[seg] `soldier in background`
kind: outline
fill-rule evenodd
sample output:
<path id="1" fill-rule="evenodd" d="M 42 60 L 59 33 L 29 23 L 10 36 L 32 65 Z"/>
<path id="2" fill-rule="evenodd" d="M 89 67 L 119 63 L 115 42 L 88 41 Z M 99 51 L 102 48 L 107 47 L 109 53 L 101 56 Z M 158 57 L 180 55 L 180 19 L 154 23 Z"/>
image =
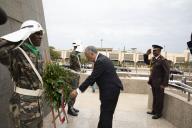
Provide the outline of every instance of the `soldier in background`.
<path id="1" fill-rule="evenodd" d="M 80 56 L 79 53 L 80 53 L 82 49 L 81 50 L 81 46 L 79 42 L 75 42 L 71 45 L 73 45 L 73 50 L 70 55 L 70 69 L 71 69 L 76 72 L 76 74 L 75 78 L 72 82 L 72 90 L 77 89 L 79 84 L 80 75 L 79 73 L 81 70 Z M 74 108 L 74 103 L 75 105 L 76 98 L 70 98 L 70 100 L 68 104 L 68 114 L 73 116 L 77 116 L 79 111 L 78 109 Z"/>
<path id="2" fill-rule="evenodd" d="M 10 105 L 9 107 L 10 111 L 9 115 L 14 124 L 13 128 L 43 128 L 42 103 L 41 97 L 42 91 L 42 86 L 43 84 L 41 76 L 43 69 L 43 62 L 38 48 L 41 44 L 42 37 L 43 33 L 43 29 L 37 21 L 29 20 L 24 22 L 19 30 L 4 36 L 0 38 L 0 63 L 8 67 L 14 84 L 14 92 L 10 100 Z"/>
<path id="3" fill-rule="evenodd" d="M 151 53 L 151 49 L 148 50 L 144 56 L 144 62 L 149 65 L 150 65 L 151 70 L 149 78 L 148 84 L 151 85 L 153 96 L 153 101 L 152 110 L 151 112 L 147 112 L 147 114 L 149 114 L 153 115 L 152 118 L 153 119 L 157 119 L 161 117 L 162 115 L 163 106 L 164 100 L 164 88 L 168 86 L 169 77 L 169 73 L 170 69 L 166 59 L 162 56 L 161 55 L 161 49 L 163 49 L 164 48 L 158 45 L 152 45 L 153 49 L 153 56 L 151 60 L 148 59 L 148 57 Z"/>

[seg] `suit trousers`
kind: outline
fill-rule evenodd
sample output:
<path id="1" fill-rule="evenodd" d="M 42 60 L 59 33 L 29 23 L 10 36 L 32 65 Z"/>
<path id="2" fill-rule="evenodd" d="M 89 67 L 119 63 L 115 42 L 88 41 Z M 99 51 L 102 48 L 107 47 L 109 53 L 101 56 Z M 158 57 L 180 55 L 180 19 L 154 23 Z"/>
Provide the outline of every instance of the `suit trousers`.
<path id="1" fill-rule="evenodd" d="M 98 126 L 97 128 L 112 128 L 113 115 L 118 101 L 118 99 L 119 95 L 120 91 L 117 96 L 115 98 L 111 99 L 101 100 L 100 113 L 100 117 L 99 121 Z"/>
<path id="2" fill-rule="evenodd" d="M 152 105 L 153 110 L 152 111 L 156 114 L 162 114 L 164 99 L 164 89 L 159 87 L 152 87 L 153 101 L 153 107 Z"/>

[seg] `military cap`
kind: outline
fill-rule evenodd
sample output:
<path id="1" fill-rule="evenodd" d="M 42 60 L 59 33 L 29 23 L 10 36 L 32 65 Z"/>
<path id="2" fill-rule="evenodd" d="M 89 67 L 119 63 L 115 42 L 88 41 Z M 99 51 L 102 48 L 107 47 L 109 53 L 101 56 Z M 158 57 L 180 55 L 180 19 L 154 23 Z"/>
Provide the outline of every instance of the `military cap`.
<path id="1" fill-rule="evenodd" d="M 24 22 L 22 23 L 24 24 L 22 24 L 20 29 L 14 32 L 8 34 L 1 37 L 0 38 L 4 39 L 11 42 L 17 42 L 22 41 L 20 45 L 19 43 L 20 46 L 23 42 L 23 41 L 27 39 L 32 34 L 39 31 L 43 31 L 43 29 L 41 25 L 36 21 L 32 20 L 28 20 Z"/>
<path id="2" fill-rule="evenodd" d="M 73 47 L 77 46 L 81 46 L 80 45 L 74 42 L 72 44 Z"/>
<path id="3" fill-rule="evenodd" d="M 152 45 L 153 48 L 158 48 L 163 49 L 163 47 L 158 45 Z"/>

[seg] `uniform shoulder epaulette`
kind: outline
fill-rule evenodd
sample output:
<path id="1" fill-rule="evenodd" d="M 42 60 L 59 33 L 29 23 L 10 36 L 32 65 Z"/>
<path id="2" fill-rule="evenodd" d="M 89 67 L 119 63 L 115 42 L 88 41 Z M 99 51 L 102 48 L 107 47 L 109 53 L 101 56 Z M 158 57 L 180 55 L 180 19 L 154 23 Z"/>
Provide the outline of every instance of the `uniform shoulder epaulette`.
<path id="1" fill-rule="evenodd" d="M 162 56 L 160 56 L 161 58 L 161 60 L 166 60 L 166 58 Z"/>

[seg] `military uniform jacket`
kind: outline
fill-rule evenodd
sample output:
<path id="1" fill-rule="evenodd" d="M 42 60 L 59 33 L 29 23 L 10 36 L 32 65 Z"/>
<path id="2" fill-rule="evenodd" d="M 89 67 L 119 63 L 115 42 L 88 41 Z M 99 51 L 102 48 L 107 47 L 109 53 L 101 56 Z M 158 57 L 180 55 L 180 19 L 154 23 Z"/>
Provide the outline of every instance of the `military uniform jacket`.
<path id="1" fill-rule="evenodd" d="M 144 54 L 144 62 L 149 65 L 150 65 L 151 70 L 149 79 L 148 83 L 153 87 L 160 87 L 161 85 L 164 86 L 168 86 L 169 77 L 169 73 L 170 69 L 166 59 L 162 56 L 160 55 L 157 59 L 154 57 L 153 56 L 151 60 L 148 59 L 148 55 L 146 54 Z"/>
<path id="2" fill-rule="evenodd" d="M 1 39 L 0 40 L 0 62 L 8 67 L 12 77 L 16 85 L 17 86 L 26 89 L 35 90 L 41 88 L 41 84 L 38 78 L 33 70 L 31 66 L 26 59 L 21 51 L 17 49 L 13 49 L 18 45 L 19 41 L 18 43 L 9 42 L 5 40 Z M 30 52 L 30 50 L 22 45 L 23 46 L 20 46 L 27 54 L 33 63 L 40 74 L 42 74 L 42 62 L 41 57 L 37 57 L 37 56 Z"/>
<path id="3" fill-rule="evenodd" d="M 73 50 L 70 55 L 70 69 L 75 70 L 73 71 L 78 71 L 79 72 L 81 68 L 80 59 L 79 54 L 78 56 L 78 52 L 77 52 L 74 50 Z"/>

